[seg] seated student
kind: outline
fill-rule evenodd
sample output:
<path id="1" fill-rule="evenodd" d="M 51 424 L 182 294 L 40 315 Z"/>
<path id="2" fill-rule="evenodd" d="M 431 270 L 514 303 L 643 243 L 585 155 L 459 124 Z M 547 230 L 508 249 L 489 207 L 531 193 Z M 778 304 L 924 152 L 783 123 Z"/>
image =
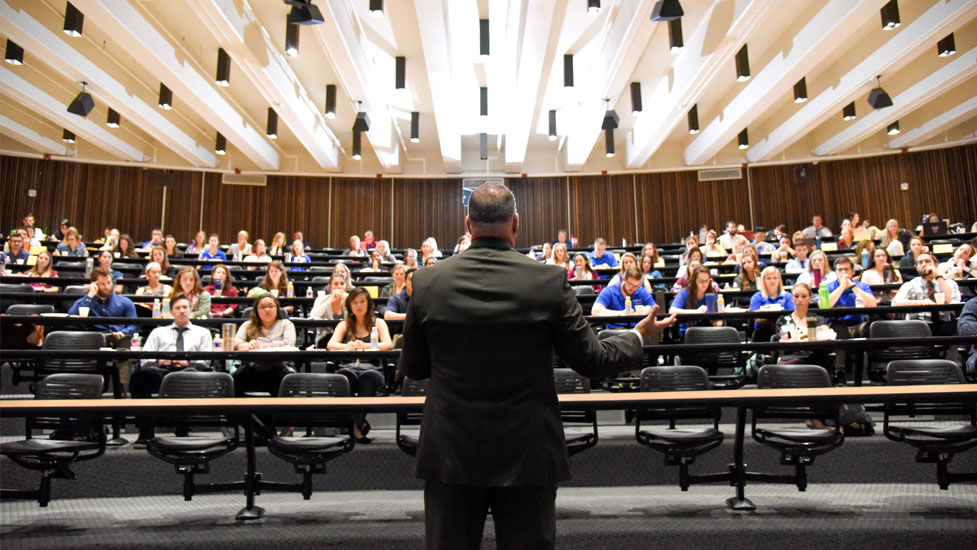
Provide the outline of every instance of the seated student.
<path id="1" fill-rule="evenodd" d="M 56 254 L 60 256 L 77 257 L 87 257 L 88 253 L 83 242 L 81 242 L 78 230 L 73 227 L 69 227 L 63 239 L 56 249 Z"/>
<path id="2" fill-rule="evenodd" d="M 173 235 L 167 234 L 164 238 L 163 248 L 168 258 L 178 259 L 182 259 L 184 255 L 177 246 L 178 243 Z"/>
<path id="3" fill-rule="evenodd" d="M 463 252 L 468 249 L 471 245 L 471 234 L 466 230 L 465 234 L 462 235 L 458 240 L 456 245 L 453 250 L 453 254 L 457 254 Z"/>
<path id="4" fill-rule="evenodd" d="M 104 268 L 109 271 L 113 280 L 119 279 L 123 277 L 122 272 L 115 270 L 112 266 L 114 258 L 113 253 L 108 250 L 103 250 L 98 253 L 95 262 L 96 266 Z M 115 292 L 121 294 L 123 291 L 123 287 L 121 284 L 117 284 L 115 288 Z"/>
<path id="5" fill-rule="evenodd" d="M 286 242 L 286 235 L 282 232 L 277 232 L 272 238 L 268 253 L 272 256 L 283 256 L 287 250 L 288 246 Z"/>
<path id="6" fill-rule="evenodd" d="M 844 250 L 853 248 L 854 244 L 854 235 L 853 231 L 850 227 L 846 227 L 841 230 L 839 238 L 837 242 L 839 250 Z"/>
<path id="7" fill-rule="evenodd" d="M 977 299 L 970 299 L 965 304 L 958 320 L 957 327 L 958 334 L 962 336 L 972 336 L 977 335 Z M 977 345 L 970 346 L 970 355 L 966 362 L 966 371 L 972 379 L 977 373 Z"/>
<path id="8" fill-rule="evenodd" d="M 888 250 L 891 256 L 900 256 L 904 255 L 904 248 L 911 237 L 907 232 L 904 236 L 904 232 L 900 228 L 897 219 L 891 219 L 886 222 L 885 230 L 879 235 L 880 245 Z"/>
<path id="9" fill-rule="evenodd" d="M 346 288 L 347 292 L 351 291 L 354 287 L 351 281 L 351 275 L 349 267 L 345 263 L 341 263 L 335 265 L 333 269 L 332 274 L 341 274 L 346 282 Z"/>
<path id="10" fill-rule="evenodd" d="M 176 276 L 177 268 L 171 265 L 168 257 L 164 248 L 160 246 L 158 246 L 151 249 L 149 258 L 151 262 L 155 262 L 160 265 L 162 274 L 166 279 L 171 279 Z"/>
<path id="11" fill-rule="evenodd" d="M 977 277 L 977 271 L 971 263 L 974 253 L 974 248 L 971 244 L 964 243 L 957 248 L 952 257 L 945 262 L 941 263 L 938 268 L 945 277 L 952 279 L 961 279 Z"/>
<path id="12" fill-rule="evenodd" d="M 214 233 L 209 236 L 207 248 L 200 252 L 199 258 L 200 260 L 225 263 L 227 259 L 225 252 L 219 249 L 220 242 L 218 234 Z M 213 266 L 204 264 L 198 268 L 206 271 L 212 269 Z"/>
<path id="13" fill-rule="evenodd" d="M 685 239 L 685 249 L 680 257 L 679 265 L 682 266 L 688 264 L 691 255 L 693 251 L 698 250 L 701 256 L 701 251 L 699 248 L 699 241 L 697 237 L 692 234 Z"/>
<path id="14" fill-rule="evenodd" d="M 203 289 L 214 297 L 222 297 L 235 298 L 239 296 L 238 290 L 234 286 L 233 276 L 229 268 L 223 264 L 216 264 L 212 271 L 212 282 Z M 234 303 L 225 303 L 217 304 L 212 302 L 210 312 L 210 316 L 214 318 L 228 317 L 232 317 L 236 315 L 238 310 L 238 304 Z M 220 282 L 220 289 L 216 288 Z"/>
<path id="15" fill-rule="evenodd" d="M 191 258 L 198 258 L 208 246 L 206 233 L 200 229 L 194 236 L 194 237 L 187 246 L 184 252 L 186 257 Z"/>
<path id="16" fill-rule="evenodd" d="M 602 237 L 598 237 L 595 241 L 593 246 L 594 248 L 593 252 L 589 255 L 590 263 L 594 269 L 598 269 L 602 266 L 606 266 L 612 268 L 618 267 L 618 261 L 614 255 L 614 254 L 606 251 L 606 242 Z"/>
<path id="17" fill-rule="evenodd" d="M 331 276 L 324 293 L 318 295 L 310 312 L 309 318 L 330 320 L 341 319 L 345 316 L 344 304 L 347 296 L 346 282 L 342 275 L 334 272 Z M 324 349 L 326 344 L 322 339 L 334 332 L 331 327 L 317 327 L 316 332 L 315 347 Z"/>
<path id="18" fill-rule="evenodd" d="M 113 255 L 118 258 L 129 259 L 138 259 L 140 257 L 136 249 L 136 246 L 131 236 L 127 234 L 122 234 L 119 239 L 117 246 L 113 249 Z"/>
<path id="19" fill-rule="evenodd" d="M 20 234 L 14 234 L 9 236 L 7 241 L 8 249 L 2 253 L 3 261 L 3 265 L 26 265 L 30 256 L 28 250 L 24 248 L 24 237 Z"/>
<path id="20" fill-rule="evenodd" d="M 151 238 L 143 243 L 139 248 L 141 251 L 148 252 L 153 248 L 157 246 L 163 246 L 163 234 L 161 228 L 155 228 L 151 230 Z"/>
<path id="21" fill-rule="evenodd" d="M 721 245 L 717 241 L 717 235 L 715 230 L 710 230 L 706 233 L 705 244 L 700 247 L 700 249 L 705 257 L 725 257 L 727 254 L 727 248 Z M 733 238 L 728 239 L 731 245 L 734 244 Z"/>
<path id="22" fill-rule="evenodd" d="M 761 283 L 758 291 L 751 297 L 749 311 L 774 310 L 780 310 L 789 311 L 794 309 L 792 295 L 784 290 L 781 274 L 775 266 L 768 266 L 761 273 Z M 773 328 L 774 324 L 773 320 L 764 318 L 758 318 L 754 320 L 752 341 L 761 342 L 769 341 L 774 332 Z"/>
<path id="23" fill-rule="evenodd" d="M 754 239 L 752 243 L 756 249 L 759 255 L 771 255 L 775 253 L 777 249 L 776 246 L 767 240 L 767 235 L 764 227 L 756 227 L 754 231 Z"/>
<path id="24" fill-rule="evenodd" d="M 544 242 L 541 246 L 541 250 L 539 254 L 535 258 L 538 262 L 546 264 L 551 262 L 552 258 L 552 244 L 548 242 Z M 531 248 L 530 253 L 531 255 L 536 252 Z"/>
<path id="25" fill-rule="evenodd" d="M 421 252 L 421 256 L 420 263 L 427 266 L 426 262 L 429 257 L 440 258 L 442 254 L 438 247 L 436 240 L 432 237 L 429 237 L 423 241 L 420 248 Z"/>
<path id="26" fill-rule="evenodd" d="M 907 274 L 915 271 L 915 265 L 917 256 L 928 250 L 924 240 L 918 236 L 913 236 L 909 242 L 909 251 L 899 260 L 899 268 L 902 270 L 908 270 Z"/>
<path id="27" fill-rule="evenodd" d="M 405 285 L 403 290 L 389 298 L 383 316 L 387 320 L 402 320 L 406 318 L 406 314 L 410 299 L 412 295 L 412 281 L 413 275 L 417 270 L 414 268 L 407 268 L 405 275 Z"/>
<path id="28" fill-rule="evenodd" d="M 252 253 L 245 257 L 243 261 L 250 263 L 270 263 L 273 259 L 267 252 L 265 242 L 261 239 L 255 240 L 252 250 Z M 248 269 L 257 269 L 257 267 L 251 267 Z"/>
<path id="29" fill-rule="evenodd" d="M 130 318 L 137 318 L 135 307 L 130 299 L 113 292 L 113 278 L 110 271 L 103 267 L 95 267 L 91 273 L 88 293 L 74 302 L 68 311 L 69 315 L 79 315 L 79 307 L 89 307 L 89 316 L 97 317 Z M 103 333 L 109 345 L 116 346 L 136 332 L 136 325 L 95 325 L 95 330 Z"/>
<path id="30" fill-rule="evenodd" d="M 811 239 L 831 237 L 833 234 L 827 227 L 823 225 L 823 220 L 821 215 L 814 215 L 812 218 L 812 225 L 807 227 L 803 231 L 804 238 Z"/>
<path id="31" fill-rule="evenodd" d="M 633 253 L 627 252 L 621 255 L 621 257 L 619 270 L 612 278 L 608 284 L 610 285 L 619 284 L 628 270 L 633 267 L 638 268 L 637 259 Z"/>
<path id="32" fill-rule="evenodd" d="M 293 264 L 298 263 L 305 263 L 307 264 L 311 262 L 311 258 L 305 254 L 305 249 L 301 240 L 294 240 L 291 249 L 292 256 L 290 262 Z M 307 271 L 306 267 L 291 266 L 289 269 L 296 272 L 303 271 Z"/>
<path id="33" fill-rule="evenodd" d="M 644 288 L 642 275 L 636 266 L 632 265 L 625 271 L 621 282 L 610 284 L 603 289 L 598 296 L 592 308 L 592 315 L 601 316 L 646 315 L 656 303 L 650 293 Z M 632 327 L 637 323 L 608 323 L 605 328 L 611 329 Z M 626 311 L 629 304 L 632 311 Z"/>
<path id="34" fill-rule="evenodd" d="M 252 298 L 259 297 L 265 294 L 271 294 L 277 297 L 287 297 L 288 281 L 287 272 L 282 262 L 275 260 L 269 264 L 265 276 L 260 283 L 248 292 L 247 297 Z M 294 312 L 294 306 L 289 305 L 284 308 L 290 315 Z"/>
<path id="35" fill-rule="evenodd" d="M 147 285 L 137 288 L 135 294 L 138 296 L 154 296 L 164 298 L 173 294 L 172 287 L 161 282 L 161 266 L 156 262 L 150 261 L 146 266 L 144 272 L 147 281 Z M 149 302 L 138 302 L 139 307 L 152 310 L 153 304 Z"/>
<path id="36" fill-rule="evenodd" d="M 854 252 L 853 259 L 856 265 L 856 271 L 858 271 L 871 267 L 873 255 L 876 247 L 874 241 L 868 240 L 864 240 L 857 245 Z"/>
<path id="37" fill-rule="evenodd" d="M 568 255 L 566 247 L 563 243 L 557 243 L 553 245 L 553 249 L 550 260 L 547 262 L 548 264 L 561 266 L 569 271 L 571 268 L 572 263 Z"/>
<path id="38" fill-rule="evenodd" d="M 739 224 L 732 220 L 726 222 L 726 231 L 718 239 L 718 244 L 725 250 L 732 250 L 733 248 L 734 242 L 739 233 Z M 707 229 L 705 239 L 708 246 L 708 235 L 709 231 L 715 232 L 715 230 L 708 230 Z M 714 255 L 706 252 L 706 256 Z M 725 251 L 721 254 L 715 254 L 718 255 L 725 255 Z"/>
<path id="39" fill-rule="evenodd" d="M 795 252 L 793 246 L 791 236 L 784 236 L 780 238 L 778 247 L 772 256 L 770 261 L 785 263 L 793 256 Z"/>
<path id="40" fill-rule="evenodd" d="M 230 246 L 226 254 L 229 257 L 237 260 L 242 262 L 244 257 L 250 255 L 252 251 L 252 245 L 248 242 L 249 236 L 248 232 L 245 230 L 240 230 L 237 234 L 237 241 Z"/>
<path id="41" fill-rule="evenodd" d="M 397 261 L 395 257 L 391 252 L 389 243 L 385 240 L 378 240 L 376 246 L 377 251 L 380 253 L 383 262 L 388 263 L 393 263 Z"/>
<path id="42" fill-rule="evenodd" d="M 191 319 L 201 319 L 206 318 L 210 315 L 211 307 L 211 294 L 204 289 L 201 283 L 200 275 L 197 270 L 190 266 L 186 266 L 179 269 L 173 285 L 173 293 L 183 293 L 190 300 L 191 310 Z"/>
<path id="43" fill-rule="evenodd" d="M 645 288 L 650 294 L 654 289 L 665 290 L 665 284 L 661 282 L 653 283 L 653 279 L 660 279 L 663 277 L 660 271 L 654 268 L 654 258 L 647 255 L 642 257 L 640 263 L 640 271 L 641 271 Z"/>
<path id="44" fill-rule="evenodd" d="M 810 254 L 807 270 L 799 274 L 795 280 L 795 284 L 799 283 L 808 285 L 814 289 L 818 288 L 820 284 L 836 280 L 836 275 L 831 268 L 826 253 L 821 250 L 816 250 Z M 815 291 L 814 303 L 817 303 L 818 299 L 816 289 Z"/>
<path id="45" fill-rule="evenodd" d="M 337 326 L 327 345 L 328 350 L 362 350 L 375 349 L 383 351 L 390 350 L 392 346 L 389 330 L 384 320 L 376 318 L 374 301 L 364 287 L 356 287 L 347 297 L 345 301 L 346 317 Z M 351 392 L 362 397 L 380 395 L 384 385 L 384 377 L 382 367 L 379 363 L 358 359 L 355 362 L 343 363 L 337 371 L 348 379 Z M 353 415 L 354 425 L 353 435 L 358 443 L 371 443 L 367 437 L 370 427 L 363 414 Z M 376 333 L 376 345 L 372 342 L 374 329 Z"/>
<path id="46" fill-rule="evenodd" d="M 359 245 L 360 248 L 364 250 L 369 251 L 376 247 L 376 241 L 372 230 L 367 230 L 364 232 L 364 236 Z"/>
<path id="47" fill-rule="evenodd" d="M 437 257 L 432 256 L 428 256 L 428 257 L 424 259 L 423 266 L 430 266 L 435 265 L 438 261 Z"/>
<path id="48" fill-rule="evenodd" d="M 745 291 L 752 290 L 756 290 L 758 286 L 758 282 L 761 278 L 760 273 L 760 269 L 757 258 L 751 254 L 745 254 L 740 261 L 739 266 L 739 272 L 733 283 L 733 287 Z"/>
<path id="49" fill-rule="evenodd" d="M 868 285 L 854 279 L 855 275 L 854 263 L 851 257 L 845 256 L 837 257 L 834 263 L 834 269 L 837 275 L 837 279 L 828 283 L 829 299 L 828 307 L 835 308 L 876 307 L 878 302 Z M 831 327 L 835 331 L 840 339 L 863 336 L 866 323 L 865 317 L 858 315 L 846 315 L 832 320 Z M 850 359 L 853 354 L 848 355 Z"/>
<path id="50" fill-rule="evenodd" d="M 877 285 L 903 283 L 899 271 L 892 269 L 891 259 L 885 248 L 880 247 L 874 250 L 872 257 L 872 263 L 869 268 L 863 269 L 859 277 L 861 282 L 871 286 Z M 884 291 L 881 290 L 873 292 L 877 299 L 881 301 L 884 299 L 886 302 L 896 293 L 893 291 Z"/>
<path id="51" fill-rule="evenodd" d="M 170 311 L 173 319 L 172 324 L 155 328 L 147 338 L 142 347 L 143 351 L 208 351 L 212 349 L 211 333 L 207 328 L 191 324 L 190 318 L 191 304 L 185 295 L 178 293 L 169 298 Z M 208 361 L 198 359 L 192 360 L 142 359 L 138 370 L 132 374 L 129 383 L 130 396 L 135 399 L 151 398 L 159 389 L 163 378 L 168 373 L 181 370 L 196 371 L 211 371 Z M 133 448 L 144 448 L 147 442 L 155 436 L 151 418 L 137 417 L 136 423 L 140 433 Z"/>
<path id="52" fill-rule="evenodd" d="M 916 269 L 919 275 L 903 284 L 892 301 L 892 306 L 909 305 L 928 305 L 936 303 L 937 293 L 943 293 L 943 302 L 950 303 L 961 302 L 961 295 L 959 287 L 954 280 L 946 278 L 940 274 L 936 261 L 936 257 L 930 252 L 923 252 L 916 257 Z M 929 312 L 909 314 L 907 318 L 928 320 L 931 316 Z"/>
<path id="53" fill-rule="evenodd" d="M 369 251 L 370 259 L 366 267 L 362 268 L 360 272 L 372 272 L 379 273 L 386 272 L 382 264 L 382 257 L 379 252 L 375 248 Z"/>
<path id="54" fill-rule="evenodd" d="M 694 265 L 702 265 L 704 262 L 704 258 L 700 249 L 692 249 L 687 256 L 687 262 L 683 265 L 680 266 L 676 274 L 677 279 L 682 281 L 682 284 L 679 288 L 683 287 L 686 281 L 690 279 L 689 275 Z"/>
<path id="55" fill-rule="evenodd" d="M 404 289 L 406 285 L 406 269 L 402 263 L 398 262 L 391 268 L 391 275 L 393 282 L 381 289 L 379 295 L 382 298 L 388 298 L 396 295 Z"/>
<path id="56" fill-rule="evenodd" d="M 307 251 L 312 249 L 311 245 L 308 241 L 304 241 L 304 237 L 302 231 L 294 231 L 292 238 L 293 243 L 296 240 L 303 242 L 303 248 Z"/>
<path id="57" fill-rule="evenodd" d="M 689 272 L 689 284 L 677 292 L 669 308 L 669 313 L 678 314 L 706 313 L 708 309 L 706 295 L 719 293 L 713 283 L 709 268 L 698 264 Z M 683 335 L 688 327 L 703 324 L 704 322 L 698 321 L 694 322 L 683 322 L 679 328 L 680 335 Z M 722 321 L 712 321 L 712 326 L 722 326 Z"/>
<path id="58" fill-rule="evenodd" d="M 248 320 L 239 326 L 234 339 L 234 350 L 247 351 L 283 347 L 294 347 L 296 343 L 296 333 L 294 324 L 282 312 L 277 298 L 267 293 L 255 299 Z M 277 396 L 281 380 L 292 371 L 283 361 L 256 360 L 246 362 L 233 374 L 234 380 L 235 397 L 242 397 L 251 392 L 266 392 L 273 396 Z"/>
<path id="59" fill-rule="evenodd" d="M 52 269 L 52 254 L 46 250 L 38 254 L 35 265 L 22 274 L 27 277 L 46 278 L 58 277 L 58 272 Z M 56 293 L 59 291 L 59 287 L 41 282 L 28 283 L 35 292 Z"/>
<path id="60" fill-rule="evenodd" d="M 651 256 L 654 261 L 653 266 L 655 269 L 665 267 L 665 261 L 663 257 L 661 257 L 654 243 L 650 242 L 645 244 L 642 250 L 642 256 Z"/>
<path id="61" fill-rule="evenodd" d="M 116 228 L 112 228 L 109 232 L 108 236 L 105 238 L 103 243 L 99 250 L 107 250 L 111 251 L 115 249 L 121 237 L 120 231 Z"/>
<path id="62" fill-rule="evenodd" d="M 810 249 L 809 244 L 805 241 L 795 242 L 795 258 L 787 263 L 784 269 L 784 273 L 802 273 L 808 269 L 808 254 Z"/>
<path id="63" fill-rule="evenodd" d="M 808 341 L 808 327 L 816 329 L 826 326 L 825 318 L 810 312 L 813 296 L 811 287 L 803 283 L 795 283 L 792 289 L 792 297 L 795 308 L 777 319 L 774 325 L 774 334 L 780 336 L 779 341 Z M 792 351 L 787 355 L 779 355 L 779 362 L 814 364 L 820 365 L 830 372 L 834 371 L 834 365 L 830 364 L 828 351 L 820 351 L 799 350 Z"/>
<path id="64" fill-rule="evenodd" d="M 568 271 L 568 280 L 595 280 L 599 278 L 597 274 L 593 270 L 590 264 L 589 257 L 582 253 L 578 253 L 573 257 L 574 266 L 572 270 Z M 601 291 L 601 285 L 594 285 L 593 288 L 597 294 Z"/>
<path id="65" fill-rule="evenodd" d="M 351 235 L 349 238 L 349 248 L 344 250 L 343 255 L 356 257 L 365 256 L 366 252 L 365 249 L 361 248 L 361 238 L 357 235 Z"/>
<path id="66" fill-rule="evenodd" d="M 417 268 L 421 267 L 418 261 L 418 254 L 416 250 L 411 248 L 407 248 L 404 253 L 404 263 L 405 267 L 410 268 Z"/>

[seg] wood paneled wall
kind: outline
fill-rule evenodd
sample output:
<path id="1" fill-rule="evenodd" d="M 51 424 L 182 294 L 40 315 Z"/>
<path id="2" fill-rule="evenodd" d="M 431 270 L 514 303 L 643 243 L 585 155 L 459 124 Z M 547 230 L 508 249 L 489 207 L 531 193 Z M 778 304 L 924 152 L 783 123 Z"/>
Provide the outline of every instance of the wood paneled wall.
<path id="1" fill-rule="evenodd" d="M 140 240 L 147 238 L 151 229 L 164 223 L 166 232 L 185 242 L 199 229 L 218 233 L 228 243 L 239 228 L 247 228 L 253 236 L 269 239 L 275 232 L 301 230 L 313 246 L 345 247 L 349 235 L 370 229 L 396 247 L 417 247 L 427 236 L 434 236 L 442 248 L 451 248 L 465 229 L 460 178 L 426 179 L 269 176 L 266 187 L 222 185 L 220 174 L 187 171 L 173 173 L 173 182 L 164 199 L 153 172 L 139 169 L 2 156 L 0 160 L 0 228 L 16 228 L 25 212 L 34 212 L 39 226 L 52 231 L 65 216 L 89 239 L 99 236 L 104 225 L 112 225 Z M 783 222 L 793 229 L 809 225 L 812 214 L 823 214 L 826 224 L 835 231 L 844 215 L 854 210 L 880 226 L 891 216 L 905 226 L 915 226 L 923 213 L 933 211 L 969 226 L 977 217 L 977 144 L 948 149 L 810 164 L 811 180 L 801 183 L 795 176 L 795 166 L 750 167 L 748 179 L 698 183 L 696 171 L 662 173 L 505 179 L 516 197 L 520 215 L 519 247 L 552 240 L 559 228 L 568 228 L 585 245 L 600 235 L 612 243 L 640 241 L 673 242 L 702 223 L 721 228 L 729 218 L 750 226 L 751 204 L 755 224 L 770 227 Z M 28 189 L 37 189 L 37 198 L 28 198 Z M 910 185 L 906 192 L 898 187 L 903 181 Z"/>

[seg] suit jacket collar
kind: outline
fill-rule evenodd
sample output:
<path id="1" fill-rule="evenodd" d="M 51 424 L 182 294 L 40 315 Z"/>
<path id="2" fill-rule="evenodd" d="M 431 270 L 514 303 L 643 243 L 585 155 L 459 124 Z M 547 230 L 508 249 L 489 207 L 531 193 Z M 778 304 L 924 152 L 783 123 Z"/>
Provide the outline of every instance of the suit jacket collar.
<path id="1" fill-rule="evenodd" d="M 495 237 L 480 237 L 472 241 L 470 248 L 496 248 L 508 250 L 513 248 L 512 247 L 509 242 L 504 239 Z"/>

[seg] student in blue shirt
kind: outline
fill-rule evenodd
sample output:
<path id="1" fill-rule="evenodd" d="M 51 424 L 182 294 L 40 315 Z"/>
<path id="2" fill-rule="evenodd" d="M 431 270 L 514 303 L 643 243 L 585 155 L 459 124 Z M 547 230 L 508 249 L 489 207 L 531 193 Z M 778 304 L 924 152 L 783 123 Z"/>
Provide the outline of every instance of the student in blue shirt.
<path id="1" fill-rule="evenodd" d="M 634 266 L 630 266 L 625 273 L 620 283 L 608 285 L 599 294 L 592 308 L 592 316 L 621 316 L 625 314 L 627 298 L 630 298 L 633 314 L 637 316 L 647 315 L 656 302 L 644 287 L 640 271 Z M 635 323 L 612 323 L 605 326 L 609 329 L 633 327 Z"/>
<path id="2" fill-rule="evenodd" d="M 864 307 L 875 307 L 878 299 L 873 295 L 870 285 L 854 280 L 855 272 L 853 259 L 848 256 L 841 256 L 834 261 L 834 268 L 837 275 L 837 280 L 828 282 L 829 300 L 830 307 L 844 307 L 853 308 L 858 306 L 857 302 L 860 299 Z M 837 319 L 835 322 L 854 327 L 865 322 L 865 317 L 858 315 L 846 315 Z"/>
<path id="3" fill-rule="evenodd" d="M 201 260 L 227 262 L 227 258 L 225 253 L 219 249 L 219 235 L 215 233 L 210 235 L 208 243 L 210 245 L 200 253 L 199 259 Z M 204 265 L 199 268 L 202 270 L 211 270 L 213 266 Z"/>
<path id="4" fill-rule="evenodd" d="M 715 294 L 717 291 L 713 284 L 709 267 L 696 265 L 687 276 L 688 283 L 677 293 L 672 301 L 669 312 L 675 314 L 687 314 L 706 313 L 708 309 L 706 298 L 707 294 Z M 683 322 L 679 328 L 679 332 L 682 337 L 688 327 L 707 323 L 703 321 L 694 321 L 692 322 Z M 722 326 L 722 320 L 717 320 L 710 323 L 714 326 Z"/>
<path id="5" fill-rule="evenodd" d="M 773 266 L 767 266 L 761 273 L 761 279 L 758 292 L 753 295 L 750 302 L 750 311 L 771 310 L 793 311 L 795 307 L 791 294 L 784 290 L 782 279 L 779 269 Z M 775 319 L 755 319 L 754 326 L 753 341 L 769 341 L 774 332 L 774 325 Z"/>
<path id="6" fill-rule="evenodd" d="M 606 242 L 603 238 L 599 237 L 594 241 L 594 251 L 589 256 L 591 265 L 596 269 L 600 269 L 600 266 L 618 267 L 618 261 L 614 255 L 614 254 L 606 251 Z"/>
<path id="7" fill-rule="evenodd" d="M 109 270 L 102 267 L 96 267 L 92 272 L 90 277 L 91 283 L 88 294 L 78 299 L 69 310 L 69 314 L 78 316 L 80 307 L 88 307 L 90 316 L 99 317 L 136 318 L 137 316 L 133 302 L 128 298 L 117 294 L 113 292 L 113 279 Z M 130 336 L 136 332 L 136 325 L 95 325 L 96 329 L 104 334 L 108 343 L 114 345 L 124 338 Z"/>

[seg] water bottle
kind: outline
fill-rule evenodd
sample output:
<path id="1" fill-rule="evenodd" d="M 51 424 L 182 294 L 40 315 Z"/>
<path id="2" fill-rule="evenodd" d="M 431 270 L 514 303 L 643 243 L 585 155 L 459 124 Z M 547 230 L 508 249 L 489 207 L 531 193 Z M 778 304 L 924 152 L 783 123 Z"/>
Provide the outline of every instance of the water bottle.
<path id="1" fill-rule="evenodd" d="M 306 298 L 310 299 L 314 297 L 314 293 L 313 288 L 310 284 L 306 290 Z"/>
<path id="2" fill-rule="evenodd" d="M 292 259 L 292 255 L 290 252 L 286 252 L 284 255 L 284 263 L 291 263 Z"/>
<path id="3" fill-rule="evenodd" d="M 720 292 L 717 297 L 717 312 L 724 312 L 725 302 L 723 295 Z"/>
<path id="4" fill-rule="evenodd" d="M 222 292 L 223 281 L 219 279 L 214 281 L 215 293 L 216 296 L 221 296 Z"/>
<path id="5" fill-rule="evenodd" d="M 826 284 L 821 284 L 818 289 L 819 301 L 819 308 L 826 309 L 830 308 L 829 291 Z"/>
<path id="6" fill-rule="evenodd" d="M 131 338 L 130 343 L 130 349 L 133 351 L 139 351 L 141 348 L 141 338 L 138 333 L 134 333 Z"/>
<path id="7" fill-rule="evenodd" d="M 634 313 L 634 309 L 632 305 L 631 297 L 627 296 L 626 298 L 625 296 L 625 309 L 624 311 L 625 315 L 629 315 Z"/>
<path id="8" fill-rule="evenodd" d="M 293 298 L 294 296 L 294 285 L 292 281 L 289 281 L 287 285 L 286 297 L 289 298 Z"/>
<path id="9" fill-rule="evenodd" d="M 869 254 L 867 250 L 863 250 L 861 254 L 861 263 L 863 268 L 866 269 L 869 267 Z"/>
<path id="10" fill-rule="evenodd" d="M 371 328 L 370 337 L 370 349 L 377 350 L 378 348 L 378 331 L 375 325 L 374 327 Z"/>
<path id="11" fill-rule="evenodd" d="M 90 256 L 86 258 L 85 269 L 85 278 L 89 278 L 93 270 L 94 264 L 94 259 Z"/>
<path id="12" fill-rule="evenodd" d="M 152 311 L 152 318 L 156 319 L 160 317 L 161 311 L 161 299 L 157 298 L 153 300 Z"/>
<path id="13" fill-rule="evenodd" d="M 163 300 L 162 305 L 162 315 L 166 315 L 170 313 L 170 304 L 168 300 Z"/>
<path id="14" fill-rule="evenodd" d="M 213 347 L 214 351 L 218 352 L 222 351 L 223 345 L 222 337 L 219 334 L 214 336 L 213 341 Z"/>

